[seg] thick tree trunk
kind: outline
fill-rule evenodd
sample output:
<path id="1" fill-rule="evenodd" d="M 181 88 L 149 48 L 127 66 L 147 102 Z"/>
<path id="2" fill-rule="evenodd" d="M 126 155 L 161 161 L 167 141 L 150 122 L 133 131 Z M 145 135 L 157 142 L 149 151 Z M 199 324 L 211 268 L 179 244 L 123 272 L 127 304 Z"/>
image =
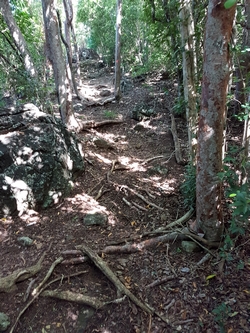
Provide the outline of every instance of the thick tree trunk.
<path id="1" fill-rule="evenodd" d="M 119 100 L 121 96 L 121 89 L 120 85 L 121 79 L 121 30 L 122 10 L 122 0 L 117 0 L 117 7 L 116 26 L 116 41 L 115 60 L 115 97 L 118 101 Z"/>
<path id="2" fill-rule="evenodd" d="M 196 62 L 194 42 L 194 24 L 192 12 L 192 0 L 182 0 L 181 4 L 181 8 L 179 13 L 181 21 L 180 26 L 182 45 L 183 53 L 182 51 L 183 75 L 184 96 L 186 104 L 186 116 L 188 127 L 189 153 L 190 155 L 190 162 L 194 163 L 196 153 L 197 137 L 196 139 L 197 131 L 197 117 L 196 94 L 195 78 L 196 68 Z"/>
<path id="3" fill-rule="evenodd" d="M 222 191 L 221 184 L 217 175 L 222 169 L 222 158 L 223 132 L 225 124 L 226 96 L 230 70 L 230 65 L 229 44 L 231 36 L 236 5 L 228 9 L 223 8 L 225 1 L 209 0 L 204 45 L 204 57 L 201 106 L 199 122 L 199 128 L 197 154 L 197 167 L 196 192 L 197 198 L 196 211 L 198 227 L 204 232 L 205 238 L 211 241 L 217 241 L 221 238 L 223 227 L 223 214 L 221 205 L 222 197 Z"/>
<path id="4" fill-rule="evenodd" d="M 70 86 L 69 81 L 67 75 L 65 59 L 64 60 L 59 29 L 57 18 L 57 14 L 54 5 L 54 0 L 42 0 L 43 11 L 43 15 L 45 28 L 46 42 L 49 59 L 52 64 L 55 82 L 57 91 L 59 107 L 61 117 L 62 121 L 66 124 L 69 129 L 77 129 L 79 126 L 75 118 L 72 105 L 72 95 Z"/>
<path id="5" fill-rule="evenodd" d="M 37 73 L 31 57 L 28 50 L 26 42 L 19 28 L 16 23 L 10 8 L 9 0 L 1 0 L 0 3 L 0 11 L 9 29 L 11 35 L 17 48 L 22 56 L 24 65 L 27 72 L 30 76 L 31 77 L 36 77 Z"/>

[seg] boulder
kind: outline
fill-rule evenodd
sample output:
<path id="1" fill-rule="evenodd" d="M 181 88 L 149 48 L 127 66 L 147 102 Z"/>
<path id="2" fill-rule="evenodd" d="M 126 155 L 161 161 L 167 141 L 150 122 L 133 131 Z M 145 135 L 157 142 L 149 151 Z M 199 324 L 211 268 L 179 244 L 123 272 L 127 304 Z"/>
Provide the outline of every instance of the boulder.
<path id="1" fill-rule="evenodd" d="M 60 199 L 68 195 L 72 187 L 75 176 L 84 170 L 83 156 L 80 143 L 74 134 L 68 131 L 64 124 L 58 119 L 53 116 L 40 111 L 34 104 L 26 104 L 18 107 L 0 108 L 0 216 L 11 215 L 17 213 L 20 215 L 29 209 L 34 209 L 45 208 L 54 204 L 58 203 Z"/>

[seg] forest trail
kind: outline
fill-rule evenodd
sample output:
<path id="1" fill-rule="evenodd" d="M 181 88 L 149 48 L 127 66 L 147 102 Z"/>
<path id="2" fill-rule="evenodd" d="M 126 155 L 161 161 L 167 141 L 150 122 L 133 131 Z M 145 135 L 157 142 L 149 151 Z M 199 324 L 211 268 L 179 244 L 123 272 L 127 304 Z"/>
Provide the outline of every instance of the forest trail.
<path id="1" fill-rule="evenodd" d="M 145 304 L 152 306 L 159 315 L 167 319 L 168 324 L 158 316 L 142 311 L 129 297 L 121 298 L 113 284 L 91 261 L 81 263 L 79 252 L 74 252 L 77 246 L 84 245 L 99 254 L 104 248 L 111 245 L 124 245 L 145 240 L 144 235 L 169 224 L 187 213 L 179 187 L 184 177 L 185 167 L 176 163 L 174 143 L 170 129 L 171 125 L 170 109 L 173 105 L 177 90 L 174 81 L 164 80 L 160 74 L 151 74 L 140 80 L 127 79 L 132 83 L 125 90 L 120 103 L 86 106 L 74 99 L 74 109 L 79 120 L 99 122 L 107 120 L 122 120 L 121 124 L 111 124 L 87 130 L 77 134 L 83 145 L 86 166 L 85 173 L 77 178 L 74 188 L 70 196 L 57 206 L 41 212 L 35 212 L 16 218 L 2 220 L 1 229 L 6 235 L 0 244 L 1 256 L 0 260 L 1 278 L 20 268 L 31 267 L 45 252 L 45 258 L 35 284 L 43 280 L 51 264 L 63 255 L 63 261 L 56 266 L 50 280 L 60 279 L 47 289 L 71 292 L 80 295 L 95 297 L 103 303 L 120 298 L 115 302 L 98 309 L 73 302 L 46 297 L 38 297 L 22 316 L 14 331 L 18 333 L 38 332 L 75 333 L 107 332 L 111 333 L 176 332 L 217 332 L 222 325 L 229 332 L 249 332 L 249 294 L 245 291 L 249 290 L 249 265 L 239 271 L 235 262 L 221 264 L 212 268 L 211 264 L 196 265 L 207 252 L 185 253 L 179 241 L 162 242 L 133 253 L 102 254 L 102 258 L 127 289 Z M 111 96 L 100 96 L 101 91 L 113 89 L 113 74 L 104 68 L 98 71 L 85 67 L 82 90 L 85 99 L 93 104 Z M 10 315 L 11 327 L 25 305 L 24 296 L 31 281 L 26 280 L 17 284 L 17 290 L 10 294 L 0 293 L 1 311 Z M 187 137 L 185 121 L 180 117 L 176 117 L 178 135 L 184 158 L 187 153 Z M 24 247 L 17 242 L 18 236 L 28 236 L 34 241 L 32 247 Z M 244 260 L 250 245 L 244 244 L 244 251 L 239 247 L 238 260 Z M 96 216 L 94 224 L 85 217 Z M 134 120 L 138 114 L 140 119 Z"/>

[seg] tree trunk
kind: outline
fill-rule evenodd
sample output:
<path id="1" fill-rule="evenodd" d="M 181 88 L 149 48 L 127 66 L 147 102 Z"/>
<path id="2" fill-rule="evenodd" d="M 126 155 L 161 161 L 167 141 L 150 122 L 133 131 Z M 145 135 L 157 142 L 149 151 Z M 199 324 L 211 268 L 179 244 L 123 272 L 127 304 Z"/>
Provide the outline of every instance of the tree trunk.
<path id="1" fill-rule="evenodd" d="M 205 35 L 204 40 L 204 57 L 201 107 L 199 121 L 199 128 L 197 154 L 197 166 L 196 193 L 197 199 L 196 206 L 197 226 L 205 233 L 205 238 L 211 241 L 217 241 L 221 238 L 223 227 L 222 196 L 222 191 L 221 184 L 217 175 L 222 169 L 222 158 L 223 132 L 225 124 L 226 97 L 230 71 L 230 65 L 229 44 L 232 32 L 233 22 L 235 14 L 236 5 L 228 9 L 223 8 L 225 1 L 209 0 Z"/>
<path id="2" fill-rule="evenodd" d="M 246 82 L 246 79 L 247 75 L 250 71 L 250 58 L 249 51 L 246 51 L 246 48 L 250 46 L 250 36 L 249 32 L 250 26 L 250 2 L 249 0 L 245 0 L 244 3 L 245 11 L 244 15 L 246 19 L 244 28 L 243 33 L 243 39 L 242 48 L 243 52 L 239 55 L 237 68 L 236 69 L 236 86 L 235 97 L 236 101 L 235 108 L 235 112 L 238 113 L 241 109 L 241 105 L 246 103 L 248 101 L 248 97 L 246 93 L 246 89 L 249 85 L 249 82 Z"/>
<path id="3" fill-rule="evenodd" d="M 70 36 L 72 36 L 72 39 L 74 47 L 74 53 L 76 57 L 77 73 L 78 81 L 78 85 L 81 86 L 82 85 L 81 78 L 81 74 L 79 58 L 79 51 L 78 49 L 76 37 L 74 29 L 73 20 L 73 11 L 72 0 L 63 0 L 66 15 L 66 19 L 65 24 L 69 25 L 68 26 Z M 70 39 L 71 39 L 70 37 L 69 41 L 70 43 Z M 71 50 L 71 54 L 72 56 L 72 52 Z"/>
<path id="4" fill-rule="evenodd" d="M 249 108 L 246 108 L 247 113 L 248 111 L 248 116 L 245 118 L 242 144 L 244 148 L 244 158 L 247 163 L 244 171 L 245 171 L 244 177 L 243 179 L 243 183 L 250 182 L 250 165 L 249 167 L 250 159 L 250 112 Z M 245 14 L 246 20 L 244 29 L 243 42 L 243 49 L 249 48 L 250 46 L 250 35 L 249 31 L 250 27 L 250 0 L 245 0 Z M 249 51 L 244 53 L 243 59 L 243 63 L 241 63 L 243 67 L 242 69 L 244 74 L 244 78 L 245 80 L 248 76 L 248 82 L 246 82 L 246 87 L 248 87 L 248 92 L 249 90 L 250 84 L 249 76 L 250 72 L 250 56 Z M 249 91 L 246 99 L 248 103 L 249 106 L 250 104 L 250 94 Z"/>
<path id="5" fill-rule="evenodd" d="M 26 42 L 19 28 L 16 23 L 12 13 L 11 10 L 10 5 L 8 0 L 1 0 L 0 3 L 0 10 L 2 15 L 9 29 L 11 35 L 17 48 L 18 49 L 22 56 L 24 65 L 27 72 L 30 76 L 31 77 L 36 77 L 37 75 L 35 67 L 31 57 L 28 50 Z"/>
<path id="6" fill-rule="evenodd" d="M 69 129 L 77 129 L 79 126 L 75 118 L 72 105 L 72 95 L 70 86 L 67 74 L 65 61 L 63 55 L 60 36 L 59 28 L 57 18 L 57 14 L 54 5 L 54 0 L 42 0 L 43 11 L 43 15 L 45 28 L 46 42 L 49 59 L 52 64 L 58 99 L 60 113 L 62 121 L 66 124 Z"/>
<path id="7" fill-rule="evenodd" d="M 186 106 L 186 116 L 188 127 L 188 135 L 189 147 L 190 161 L 193 165 L 196 153 L 197 137 L 197 119 L 196 96 L 195 78 L 196 68 L 196 59 L 194 51 L 195 50 L 194 43 L 194 24 L 192 12 L 192 8 L 191 4 L 192 0 L 182 0 L 180 12 L 179 13 L 181 21 L 180 26 L 182 45 L 183 81 L 184 91 L 184 95 Z"/>
<path id="8" fill-rule="evenodd" d="M 117 0 L 117 7 L 116 26 L 116 41 L 115 60 L 115 97 L 118 101 L 119 100 L 121 96 L 121 89 L 120 85 L 121 79 L 121 30 L 122 10 L 122 0 Z"/>

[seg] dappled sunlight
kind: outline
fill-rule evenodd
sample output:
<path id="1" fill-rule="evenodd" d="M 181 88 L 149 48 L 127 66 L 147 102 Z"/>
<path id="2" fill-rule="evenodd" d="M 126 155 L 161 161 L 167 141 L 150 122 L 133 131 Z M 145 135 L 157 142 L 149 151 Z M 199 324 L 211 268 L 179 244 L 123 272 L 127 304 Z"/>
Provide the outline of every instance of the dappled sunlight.
<path id="1" fill-rule="evenodd" d="M 96 153 L 93 153 L 89 152 L 89 156 L 93 156 L 94 158 L 94 156 L 98 158 L 99 160 L 108 165 L 111 165 L 112 164 L 112 160 L 109 159 L 105 157 L 100 154 Z"/>
<path id="2" fill-rule="evenodd" d="M 83 194 L 76 194 L 74 197 L 65 199 L 65 203 L 66 202 L 70 203 L 70 205 L 64 205 L 61 210 L 68 213 L 70 212 L 74 212 L 77 207 L 77 212 L 85 215 L 86 214 L 93 214 L 98 213 L 105 214 L 108 218 L 108 224 L 113 226 L 116 224 L 116 220 L 112 212 L 108 211 L 106 207 L 101 205 L 92 197 L 86 194 L 82 193 Z"/>

